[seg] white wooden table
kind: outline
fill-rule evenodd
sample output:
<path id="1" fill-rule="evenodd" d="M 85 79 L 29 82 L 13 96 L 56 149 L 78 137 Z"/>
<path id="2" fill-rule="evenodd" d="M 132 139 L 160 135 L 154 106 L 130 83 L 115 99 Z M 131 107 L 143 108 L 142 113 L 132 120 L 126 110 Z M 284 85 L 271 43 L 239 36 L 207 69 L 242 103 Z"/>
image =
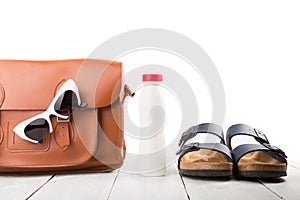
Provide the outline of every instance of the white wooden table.
<path id="1" fill-rule="evenodd" d="M 202 199 L 207 200 L 211 199 L 246 200 L 256 200 L 283 199 L 300 200 L 300 162 L 294 162 L 289 164 L 287 177 L 274 180 L 247 180 L 227 179 L 189 178 L 180 176 L 175 165 L 168 168 L 168 174 L 164 177 L 147 177 L 125 173 L 119 170 L 109 173 L 99 173 L 71 175 L 48 175 L 4 176 L 0 176 L 0 199 L 6 199 L 10 200 L 15 199 L 43 199 L 93 199 L 110 199 L 114 200 L 125 199 L 133 200 L 148 199 L 161 199 L 165 200 L 188 199 Z"/>

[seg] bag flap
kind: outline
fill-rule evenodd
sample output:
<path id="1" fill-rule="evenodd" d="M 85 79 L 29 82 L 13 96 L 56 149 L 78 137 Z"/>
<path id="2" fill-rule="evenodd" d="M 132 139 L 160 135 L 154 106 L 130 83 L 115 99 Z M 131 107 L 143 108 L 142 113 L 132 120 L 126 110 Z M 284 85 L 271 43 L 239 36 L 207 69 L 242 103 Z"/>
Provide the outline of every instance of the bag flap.
<path id="1" fill-rule="evenodd" d="M 68 79 L 73 79 L 78 86 L 81 99 L 82 102 L 88 103 L 88 108 L 95 108 L 104 107 L 109 105 L 116 101 L 120 94 L 122 85 L 122 63 L 104 60 L 88 59 L 78 59 L 74 60 L 46 61 L 26 61 L 4 60 L 0 60 L 0 89 L 0 101 L 2 98 L 2 107 L 0 103 L 1 110 L 43 110 L 47 109 L 61 85 Z"/>

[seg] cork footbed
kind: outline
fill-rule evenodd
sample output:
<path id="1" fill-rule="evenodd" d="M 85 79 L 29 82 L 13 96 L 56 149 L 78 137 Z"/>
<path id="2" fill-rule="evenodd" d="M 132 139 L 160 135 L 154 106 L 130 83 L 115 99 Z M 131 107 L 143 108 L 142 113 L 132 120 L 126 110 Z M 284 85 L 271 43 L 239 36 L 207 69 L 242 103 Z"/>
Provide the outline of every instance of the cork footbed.
<path id="1" fill-rule="evenodd" d="M 281 172 L 279 171 L 284 172 L 286 171 L 286 163 L 283 163 L 273 158 L 264 152 L 262 151 L 255 151 L 245 155 L 239 160 L 238 165 L 238 169 L 240 172 L 243 171 L 265 171 L 276 172 L 274 171 Z"/>
<path id="2" fill-rule="evenodd" d="M 225 155 L 219 152 L 213 150 L 201 149 L 200 150 L 189 152 L 182 156 L 180 162 L 180 169 L 185 170 L 226 170 L 232 171 L 233 164 L 229 161 Z"/>

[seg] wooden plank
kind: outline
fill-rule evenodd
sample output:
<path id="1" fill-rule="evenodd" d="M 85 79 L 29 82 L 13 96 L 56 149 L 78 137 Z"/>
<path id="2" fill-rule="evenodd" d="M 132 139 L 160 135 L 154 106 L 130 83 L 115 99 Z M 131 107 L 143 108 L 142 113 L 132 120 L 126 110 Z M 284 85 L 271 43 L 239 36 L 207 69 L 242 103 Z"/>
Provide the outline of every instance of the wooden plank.
<path id="1" fill-rule="evenodd" d="M 216 199 L 231 200 L 239 200 L 244 199 L 242 200 L 265 199 L 280 199 L 275 194 L 271 192 L 261 184 L 257 181 L 253 180 L 252 181 L 248 180 L 226 179 L 204 178 L 197 178 L 183 177 L 187 192 L 191 200 L 192 199 L 201 199 L 212 200 Z"/>
<path id="2" fill-rule="evenodd" d="M 30 199 L 58 199 L 62 200 L 69 199 L 107 199 L 111 190 L 113 184 L 117 175 L 118 175 L 118 170 L 108 173 L 93 173 L 83 174 L 61 175 L 57 175 L 43 187 L 33 195 Z"/>
<path id="3" fill-rule="evenodd" d="M 288 167 L 288 172 L 287 170 L 288 175 L 287 177 L 281 178 L 274 181 L 275 180 L 260 180 L 262 184 L 264 184 L 266 188 L 267 188 L 275 194 L 282 198 L 282 199 L 295 200 L 299 200 L 300 198 L 300 183 L 299 185 L 300 179 L 300 169 L 299 169 L 292 167 Z"/>
<path id="4" fill-rule="evenodd" d="M 167 175 L 160 177 L 147 177 L 135 174 L 129 174 L 121 171 L 117 179 L 112 191 L 109 199 L 112 200 L 126 199 L 135 200 L 141 199 L 146 200 L 160 199 L 165 200 L 170 199 L 174 200 L 183 199 L 188 199 L 182 182 L 177 170 L 173 165 L 167 169 Z"/>
<path id="5" fill-rule="evenodd" d="M 52 176 L 53 175 L 28 175 L 24 176 L 18 175 L 10 176 L 4 175 L 6 176 L 0 176 L 0 195 L 1 199 L 8 199 L 12 200 L 17 199 L 17 200 L 21 199 L 25 199 L 31 195 L 33 193 L 40 187 L 49 180 Z"/>

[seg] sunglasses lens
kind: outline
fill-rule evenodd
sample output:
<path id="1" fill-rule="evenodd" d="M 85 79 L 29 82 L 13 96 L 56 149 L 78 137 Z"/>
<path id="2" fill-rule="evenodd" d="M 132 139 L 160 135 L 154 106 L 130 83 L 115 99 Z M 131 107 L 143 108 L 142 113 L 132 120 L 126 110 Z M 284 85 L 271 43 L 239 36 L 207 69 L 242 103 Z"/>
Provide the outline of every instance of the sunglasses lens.
<path id="1" fill-rule="evenodd" d="M 26 136 L 31 139 L 40 142 L 38 143 L 42 143 L 44 137 L 46 137 L 49 133 L 49 125 L 47 121 L 48 120 L 42 119 L 37 119 L 26 126 L 24 131 Z"/>
<path id="2" fill-rule="evenodd" d="M 54 106 L 55 111 L 60 114 L 62 114 L 66 111 L 71 111 L 73 107 L 78 106 L 78 102 L 77 97 L 74 92 L 70 91 L 67 91 L 59 97 Z"/>

